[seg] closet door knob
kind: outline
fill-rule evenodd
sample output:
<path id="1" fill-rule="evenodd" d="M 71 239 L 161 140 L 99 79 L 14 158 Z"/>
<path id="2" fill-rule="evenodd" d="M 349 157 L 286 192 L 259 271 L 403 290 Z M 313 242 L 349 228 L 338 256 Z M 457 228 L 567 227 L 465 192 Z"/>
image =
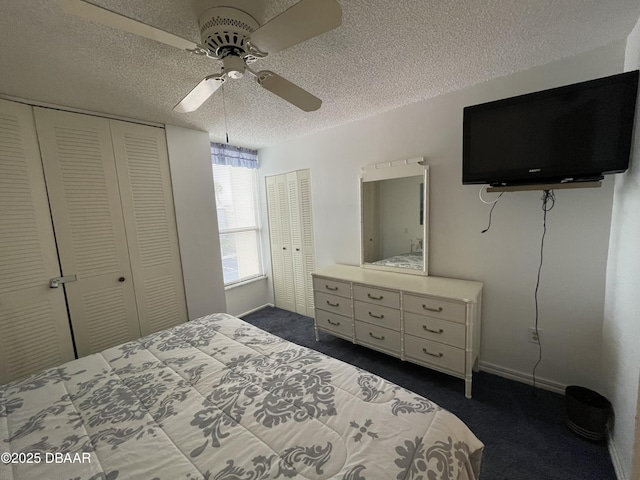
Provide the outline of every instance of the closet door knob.
<path id="1" fill-rule="evenodd" d="M 118 281 L 120 282 L 124 282 L 125 281 L 125 277 L 119 277 Z"/>

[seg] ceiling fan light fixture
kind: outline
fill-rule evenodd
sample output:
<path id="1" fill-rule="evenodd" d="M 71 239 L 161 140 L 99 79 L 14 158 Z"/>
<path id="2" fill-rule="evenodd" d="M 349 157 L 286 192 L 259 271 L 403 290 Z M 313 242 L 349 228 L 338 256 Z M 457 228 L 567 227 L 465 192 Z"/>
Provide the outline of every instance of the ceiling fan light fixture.
<path id="1" fill-rule="evenodd" d="M 246 65 L 243 59 L 236 55 L 229 55 L 223 58 L 223 69 L 226 75 L 231 78 L 235 79 L 239 79 L 243 77 L 246 69 Z"/>

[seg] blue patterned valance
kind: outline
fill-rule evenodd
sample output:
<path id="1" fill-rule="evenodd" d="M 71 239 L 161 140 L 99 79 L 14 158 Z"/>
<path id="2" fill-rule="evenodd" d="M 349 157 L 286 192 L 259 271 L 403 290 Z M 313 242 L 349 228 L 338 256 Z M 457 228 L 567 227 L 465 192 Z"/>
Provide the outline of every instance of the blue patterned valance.
<path id="1" fill-rule="evenodd" d="M 258 167 L 258 162 L 257 151 L 246 148 L 231 145 L 216 143 L 211 143 L 211 155 L 213 164 L 222 165 L 228 165 L 236 167 L 243 167 L 257 169 Z"/>

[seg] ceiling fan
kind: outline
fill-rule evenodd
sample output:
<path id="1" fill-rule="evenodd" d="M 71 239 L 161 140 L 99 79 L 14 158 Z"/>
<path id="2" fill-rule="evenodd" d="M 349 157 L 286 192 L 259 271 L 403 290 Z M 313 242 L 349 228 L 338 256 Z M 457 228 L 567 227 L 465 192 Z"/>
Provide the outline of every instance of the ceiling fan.
<path id="1" fill-rule="evenodd" d="M 241 78 L 247 73 L 253 76 L 259 85 L 306 112 L 320 109 L 322 100 L 270 70 L 255 71 L 249 66 L 259 59 L 278 52 L 338 27 L 342 20 L 342 10 L 337 0 L 301 0 L 262 26 L 249 14 L 239 9 L 227 6 L 215 6 L 207 9 L 199 15 L 198 22 L 201 35 L 201 45 L 154 27 L 82 0 L 57 0 L 67 12 L 107 26 L 157 41 L 202 56 L 222 61 L 222 71 L 208 76 L 198 83 L 173 109 L 178 112 L 191 112 L 197 109 L 228 80 Z"/>

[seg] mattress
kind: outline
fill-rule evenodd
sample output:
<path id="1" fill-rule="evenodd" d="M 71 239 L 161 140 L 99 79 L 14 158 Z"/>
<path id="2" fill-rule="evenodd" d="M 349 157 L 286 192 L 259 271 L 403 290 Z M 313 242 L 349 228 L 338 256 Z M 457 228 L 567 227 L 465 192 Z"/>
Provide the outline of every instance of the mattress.
<path id="1" fill-rule="evenodd" d="M 372 262 L 375 265 L 403 268 L 422 270 L 423 268 L 423 257 L 422 252 L 414 252 L 410 253 L 406 253 L 397 255 Z"/>
<path id="2" fill-rule="evenodd" d="M 368 372 L 270 334 L 227 314 L 213 314 L 44 371 L 22 380 L 0 386 L 0 476 L 1 480 L 34 479 L 112 480 L 137 479 L 197 480 L 320 479 L 360 480 L 391 479 L 476 479 L 479 474 L 483 445 L 460 419 L 428 400 Z"/>

